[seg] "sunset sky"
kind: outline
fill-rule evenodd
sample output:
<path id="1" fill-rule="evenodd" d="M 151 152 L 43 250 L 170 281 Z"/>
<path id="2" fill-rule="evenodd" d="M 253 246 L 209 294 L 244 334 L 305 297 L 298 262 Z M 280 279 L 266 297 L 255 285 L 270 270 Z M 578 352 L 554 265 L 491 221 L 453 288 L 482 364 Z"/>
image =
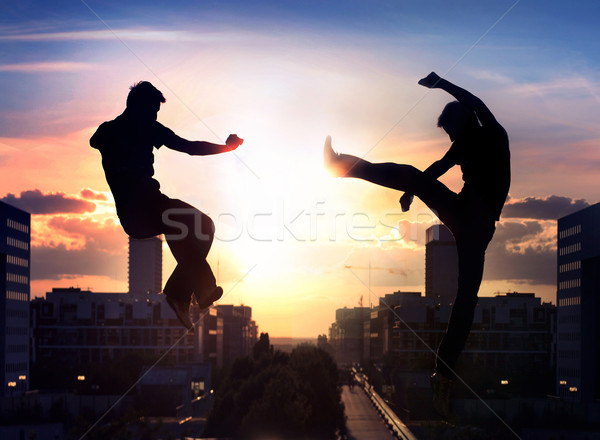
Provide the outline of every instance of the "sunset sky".
<path id="1" fill-rule="evenodd" d="M 56 287 L 78 286 L 96 291 L 127 291 L 127 238 L 120 226 L 97 152 L 89 147 L 88 140 L 99 124 L 122 113 L 130 84 L 150 80 L 167 98 L 157 119 L 184 138 L 222 143 L 230 132 L 246 139 L 237 152 L 208 157 L 192 157 L 162 148 L 155 152 L 155 174 L 165 194 L 189 202 L 212 217 L 218 229 L 209 260 L 226 294 L 221 302 L 250 305 L 260 330 L 275 336 L 311 337 L 327 332 L 338 308 L 378 302 L 376 297 L 399 290 L 424 292 L 424 230 L 437 220 L 419 200 L 403 215 L 398 202 L 401 193 L 352 179 L 333 179 L 322 167 L 324 137 L 332 135 L 334 149 L 379 161 L 410 163 L 421 169 L 443 156 L 450 141 L 435 121 L 450 95 L 418 86 L 417 81 L 432 70 L 481 97 L 510 134 L 513 178 L 510 196 L 489 249 L 481 296 L 509 291 L 532 292 L 555 303 L 557 218 L 600 201 L 600 33 L 598 26 L 599 2 L 465 1 L 282 1 L 110 2 L 106 1 L 3 2 L 0 7 L 0 199 L 32 213 L 32 298 Z M 441 180 L 457 192 L 462 184 L 460 170 L 454 169 Z M 175 264 L 165 246 L 164 282 Z"/>

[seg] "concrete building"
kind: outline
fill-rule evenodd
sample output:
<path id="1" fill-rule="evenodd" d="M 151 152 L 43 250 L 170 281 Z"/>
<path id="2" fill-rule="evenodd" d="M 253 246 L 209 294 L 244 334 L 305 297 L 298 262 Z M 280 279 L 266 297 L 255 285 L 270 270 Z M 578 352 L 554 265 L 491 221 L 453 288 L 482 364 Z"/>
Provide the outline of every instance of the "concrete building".
<path id="1" fill-rule="evenodd" d="M 368 327 L 365 327 L 370 315 L 371 309 L 367 307 L 356 307 L 352 309 L 345 308 L 336 310 L 336 319 L 329 329 L 329 339 L 334 351 L 336 361 L 341 364 L 349 364 L 360 361 L 365 358 L 365 349 L 364 345 L 365 337 L 365 332 L 368 332 Z"/>
<path id="2" fill-rule="evenodd" d="M 152 356 L 161 355 L 174 344 L 181 339 L 169 352 L 168 357 L 176 363 L 198 361 L 203 361 L 200 346 L 199 336 L 202 332 L 191 332 L 184 336 L 185 330 L 178 321 L 162 295 L 149 295 L 147 300 L 138 300 L 125 293 L 98 293 L 78 288 L 55 288 L 43 298 L 36 298 L 31 303 L 33 340 L 32 363 L 60 361 L 76 365 L 114 361 L 124 355 L 137 353 Z M 198 311 L 194 308 L 194 318 L 199 319 Z"/>
<path id="3" fill-rule="evenodd" d="M 245 306 L 221 305 L 213 306 L 207 311 L 200 311 L 197 306 L 192 305 L 192 320 L 197 323 L 196 331 L 186 333 L 162 295 L 148 295 L 146 300 L 139 300 L 126 293 L 97 293 L 77 288 L 55 288 L 43 298 L 36 298 L 31 303 L 33 338 L 32 363 L 57 362 L 66 362 L 72 365 L 100 364 L 114 361 L 128 354 L 138 354 L 157 358 L 167 352 L 166 359 L 177 365 L 194 362 L 210 363 L 215 366 L 230 365 L 235 358 L 251 354 L 252 349 L 257 340 L 257 325 L 251 318 L 251 307 Z"/>
<path id="4" fill-rule="evenodd" d="M 557 294 L 558 318 L 557 394 L 562 397 L 582 402 L 591 402 L 600 398 L 600 222 L 600 203 L 558 219 L 557 246 Z"/>
<path id="5" fill-rule="evenodd" d="M 196 416 L 206 415 L 210 407 L 206 399 L 211 396 L 212 386 L 212 369 L 210 364 L 204 363 L 189 364 L 174 366 L 160 366 L 146 367 L 136 388 L 138 397 L 136 410 L 143 411 L 145 416 L 169 417 Z"/>
<path id="6" fill-rule="evenodd" d="M 458 278 L 458 258 L 455 241 L 453 235 L 447 227 L 443 225 L 434 225 L 426 230 L 426 247 L 425 270 L 425 296 L 438 304 L 448 304 L 454 302 L 457 290 Z"/>
<path id="7" fill-rule="evenodd" d="M 236 358 L 253 354 L 252 350 L 258 339 L 258 327 L 252 319 L 252 308 L 247 306 L 221 305 L 217 305 L 213 307 L 216 311 L 217 320 L 216 345 L 216 364 L 219 368 L 224 365 L 231 365 Z"/>
<path id="8" fill-rule="evenodd" d="M 30 214 L 0 201 L 0 377 L 1 381 L 0 396 L 20 394 L 29 389 L 29 312 L 30 288 Z"/>
<path id="9" fill-rule="evenodd" d="M 148 294 L 155 294 L 162 291 L 162 241 L 159 237 L 155 237 L 148 239 L 134 239 L 129 236 L 129 293 L 134 297 L 140 299 L 145 299 Z"/>
<path id="10" fill-rule="evenodd" d="M 472 329 L 459 361 L 463 364 L 476 366 L 489 372 L 496 371 L 508 377 L 524 380 L 533 373 L 538 383 L 531 382 L 530 392 L 532 388 L 540 389 L 548 384 L 555 364 L 555 336 L 556 308 L 552 304 L 543 302 L 532 293 L 520 293 L 512 292 L 489 297 L 480 297 L 475 313 Z M 434 368 L 435 353 L 445 333 L 451 310 L 451 304 L 437 304 L 415 292 L 403 292 L 399 291 L 382 298 L 378 307 L 374 308 L 369 315 L 369 322 L 364 324 L 369 330 L 365 335 L 364 347 L 369 346 L 368 355 L 365 359 L 377 364 L 385 359 L 393 363 L 394 367 L 403 371 L 430 371 Z"/>
<path id="11" fill-rule="evenodd" d="M 386 294 L 380 301 L 378 306 L 372 309 L 367 323 L 369 331 L 365 333 L 365 340 L 364 345 L 369 347 L 365 359 L 379 360 L 392 351 L 393 347 L 393 338 L 394 328 L 398 327 L 400 319 L 410 319 L 413 326 L 414 325 L 413 318 L 416 314 L 415 306 L 425 311 L 427 302 L 421 295 L 421 292 L 404 292 L 398 291 L 391 294 Z"/>

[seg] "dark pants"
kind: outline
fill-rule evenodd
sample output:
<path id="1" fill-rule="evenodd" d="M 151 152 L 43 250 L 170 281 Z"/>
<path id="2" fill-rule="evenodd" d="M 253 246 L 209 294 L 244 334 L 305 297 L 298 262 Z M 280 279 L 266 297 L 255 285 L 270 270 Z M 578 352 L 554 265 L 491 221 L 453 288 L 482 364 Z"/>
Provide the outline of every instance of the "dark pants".
<path id="1" fill-rule="evenodd" d="M 472 190 L 464 189 L 457 195 L 438 180 L 430 177 L 412 166 L 389 163 L 375 164 L 356 158 L 355 166 L 350 170 L 348 176 L 363 179 L 382 186 L 410 193 L 420 198 L 452 232 L 456 241 L 458 257 L 458 287 L 446 333 L 438 349 L 436 364 L 436 371 L 448 377 L 453 377 L 452 371 L 469 335 L 478 299 L 478 292 L 483 274 L 485 251 L 495 231 L 495 219 L 478 195 Z"/>
<path id="2" fill-rule="evenodd" d="M 177 300 L 189 301 L 193 293 L 203 296 L 214 291 L 216 287 L 216 281 L 212 271 L 206 259 L 214 237 L 214 224 L 209 217 L 192 206 L 180 200 L 172 199 L 157 191 L 150 191 L 146 193 L 137 193 L 136 197 L 132 197 L 121 203 L 117 199 L 117 212 L 122 225 L 126 233 L 133 238 L 140 239 L 148 238 L 163 234 L 176 261 L 177 265 L 164 287 L 164 294 Z"/>

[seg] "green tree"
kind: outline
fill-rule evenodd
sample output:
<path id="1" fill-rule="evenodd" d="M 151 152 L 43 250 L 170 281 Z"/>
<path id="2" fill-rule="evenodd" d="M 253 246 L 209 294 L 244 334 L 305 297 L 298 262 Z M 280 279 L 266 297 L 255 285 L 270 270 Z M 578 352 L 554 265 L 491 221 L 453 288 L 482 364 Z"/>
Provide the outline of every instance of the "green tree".
<path id="1" fill-rule="evenodd" d="M 253 358 L 247 357 L 236 360 L 229 371 L 228 375 L 216 391 L 215 401 L 206 425 L 205 435 L 252 439 L 268 436 L 279 436 L 285 438 L 303 438 L 326 439 L 335 438 L 337 432 L 344 428 L 344 408 L 341 402 L 341 391 L 337 385 L 338 381 L 337 366 L 331 357 L 324 351 L 311 346 L 301 346 L 292 351 L 291 355 L 270 349 L 266 350 L 265 338 L 254 352 L 258 355 Z"/>

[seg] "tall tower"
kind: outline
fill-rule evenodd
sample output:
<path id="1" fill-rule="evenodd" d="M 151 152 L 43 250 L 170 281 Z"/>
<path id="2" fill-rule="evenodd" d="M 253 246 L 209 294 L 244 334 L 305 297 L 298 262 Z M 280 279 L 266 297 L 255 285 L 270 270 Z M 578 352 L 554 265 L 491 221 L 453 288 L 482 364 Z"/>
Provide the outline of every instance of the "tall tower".
<path id="1" fill-rule="evenodd" d="M 455 240 L 449 229 L 443 225 L 435 225 L 427 229 L 426 234 L 425 282 L 425 296 L 435 301 L 435 303 L 446 304 L 453 302 L 456 296 L 458 281 L 458 259 Z"/>
<path id="2" fill-rule="evenodd" d="M 29 332 L 30 324 L 29 320 L 30 282 L 30 214 L 0 201 L 0 377 L 1 381 L 0 396 L 8 396 L 12 394 L 20 394 L 28 390 L 29 380 Z"/>
<path id="3" fill-rule="evenodd" d="M 576 401 L 589 402 L 600 399 L 600 203 L 559 219 L 557 237 L 557 336 L 557 394 L 562 397 L 567 397 Z"/>
<path id="4" fill-rule="evenodd" d="M 134 239 L 130 237 L 129 240 L 129 294 L 137 298 L 144 299 L 148 293 L 159 293 L 162 289 L 162 241 L 159 237 L 155 237 L 148 239 Z"/>

